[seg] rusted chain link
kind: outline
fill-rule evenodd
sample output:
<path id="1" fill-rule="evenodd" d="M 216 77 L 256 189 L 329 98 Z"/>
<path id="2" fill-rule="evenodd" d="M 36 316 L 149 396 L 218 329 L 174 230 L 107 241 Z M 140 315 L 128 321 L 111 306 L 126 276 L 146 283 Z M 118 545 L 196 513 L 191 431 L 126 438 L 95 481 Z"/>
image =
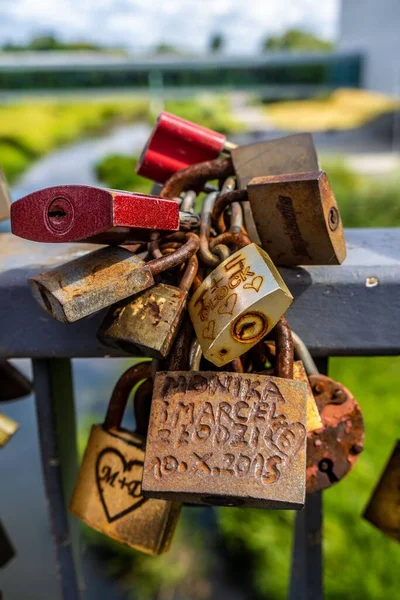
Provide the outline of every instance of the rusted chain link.
<path id="1" fill-rule="evenodd" d="M 211 161 L 207 161 L 193 165 L 179 171 L 170 177 L 170 178 L 165 184 L 161 191 L 160 196 L 164 198 L 172 198 L 180 195 L 182 191 L 195 188 L 203 185 L 210 180 L 215 179 L 225 179 L 235 173 L 231 157 L 222 159 L 219 158 Z"/>

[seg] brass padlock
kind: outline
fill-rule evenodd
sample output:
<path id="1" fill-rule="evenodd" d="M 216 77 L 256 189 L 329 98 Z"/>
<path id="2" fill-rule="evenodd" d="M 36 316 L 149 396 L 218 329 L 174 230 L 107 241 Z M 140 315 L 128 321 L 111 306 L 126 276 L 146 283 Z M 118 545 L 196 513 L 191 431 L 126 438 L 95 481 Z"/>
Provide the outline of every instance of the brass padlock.
<path id="1" fill-rule="evenodd" d="M 144 453 L 144 439 L 142 435 L 124 429 L 120 426 L 129 395 L 134 385 L 140 381 L 151 377 L 151 361 L 131 367 L 123 374 L 115 386 L 108 408 L 107 414 L 103 425 L 93 425 L 69 509 L 84 522 L 94 529 L 124 544 L 148 554 L 157 555 L 168 550 L 179 515 L 180 504 L 144 498 L 141 491 Z"/>
<path id="2" fill-rule="evenodd" d="M 307 493 L 313 493 L 329 487 L 340 481 L 353 467 L 363 449 L 364 441 L 364 425 L 362 413 L 356 400 L 349 390 L 339 383 L 324 375 L 313 375 L 309 378 L 323 424 L 323 428 L 307 433 Z"/>
<path id="3" fill-rule="evenodd" d="M 10 210 L 11 202 L 8 187 L 4 174 L 0 166 L 0 221 L 6 220 L 10 218 Z"/>
<path id="4" fill-rule="evenodd" d="M 271 258 L 276 264 L 285 266 L 298 265 L 340 265 L 346 257 L 346 249 L 343 228 L 338 207 L 326 175 L 322 170 L 303 173 L 258 177 L 251 180 L 247 187 L 248 196 L 255 224 L 264 249 L 270 254 Z"/>
<path id="5" fill-rule="evenodd" d="M 12 419 L 1 413 L 0 414 L 0 448 L 5 446 L 17 431 L 19 427 L 18 423 Z"/>
<path id="6" fill-rule="evenodd" d="M 395 445 L 394 449 L 364 512 L 363 517 L 372 524 L 388 536 L 400 541 L 400 440 L 398 440 Z"/>
<path id="7" fill-rule="evenodd" d="M 239 146 L 231 150 L 231 155 L 238 183 L 239 188 L 245 189 L 250 180 L 255 177 L 312 171 L 319 170 L 317 154 L 313 141 L 312 135 L 308 133 L 300 133 L 275 139 L 263 141 Z M 261 245 L 261 241 L 257 231 L 249 202 L 245 200 L 242 205 L 247 233 L 251 240 Z"/>
<path id="8" fill-rule="evenodd" d="M 271 330 L 293 301 L 293 297 L 267 253 L 253 243 L 237 251 L 212 271 L 193 295 L 188 306 L 191 319 L 198 339 L 206 359 L 218 366 L 222 366 L 243 354 L 258 342 Z"/>
<path id="9" fill-rule="evenodd" d="M 155 283 L 154 276 L 187 260 L 199 247 L 198 237 L 192 233 L 187 233 L 185 244 L 171 255 L 145 263 L 141 258 L 121 247 L 108 247 L 100 249 L 38 275 L 29 280 L 34 297 L 44 309 L 60 322 L 74 322 L 124 299 L 147 289 Z"/>
<path id="10" fill-rule="evenodd" d="M 209 505 L 300 509 L 304 505 L 305 495 L 306 435 L 306 384 L 285 378 L 233 372 L 201 372 L 169 371 L 156 374 L 144 466 L 142 489 L 145 496 Z M 293 361 L 293 349 L 284 330 L 279 337 L 278 352 L 280 359 L 278 363 L 279 375 L 289 375 Z"/>
<path id="11" fill-rule="evenodd" d="M 189 291 L 197 272 L 198 264 L 197 258 L 194 254 L 189 260 L 187 268 L 178 287 L 163 283 L 159 283 L 132 299 L 125 301 L 110 309 L 97 334 L 99 340 L 106 345 L 124 350 L 133 354 L 138 348 L 144 355 L 156 358 L 164 358 L 169 354 L 182 320 L 186 306 Z"/>

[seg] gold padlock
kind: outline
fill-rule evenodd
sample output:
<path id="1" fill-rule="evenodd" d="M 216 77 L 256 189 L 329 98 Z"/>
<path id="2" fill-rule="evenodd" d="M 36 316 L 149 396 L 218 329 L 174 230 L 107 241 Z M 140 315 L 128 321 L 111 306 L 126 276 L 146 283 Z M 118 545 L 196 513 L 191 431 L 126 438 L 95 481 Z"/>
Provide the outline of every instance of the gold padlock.
<path id="1" fill-rule="evenodd" d="M 271 330 L 293 301 L 293 297 L 275 266 L 266 252 L 253 243 L 237 251 L 212 271 L 192 296 L 188 306 L 191 319 L 198 339 L 206 359 L 218 366 L 222 366 L 243 354 L 259 341 Z"/>
<path id="2" fill-rule="evenodd" d="M 16 432 L 19 427 L 18 423 L 12 419 L 1 413 L 0 414 L 0 448 L 5 446 Z"/>
<path id="3" fill-rule="evenodd" d="M 120 427 L 121 422 L 130 392 L 137 382 L 151 377 L 151 362 L 146 362 L 132 367 L 121 376 L 114 389 L 103 425 L 93 425 L 69 509 L 89 526 L 122 543 L 148 554 L 156 555 L 168 551 L 179 515 L 180 504 L 144 498 L 141 491 L 144 454 L 144 437 Z"/>
<path id="4" fill-rule="evenodd" d="M 306 441 L 306 384 L 289 379 L 293 365 L 293 350 L 289 328 L 280 326 L 278 338 L 278 377 L 232 372 L 160 372 L 156 375 L 148 434 L 142 488 L 144 495 L 156 498 L 162 498 L 206 505 L 299 509 L 303 507 L 305 498 Z"/>
<path id="5" fill-rule="evenodd" d="M 189 260 L 187 267 L 178 287 L 163 283 L 159 283 L 142 293 L 111 308 L 101 326 L 97 335 L 98 339 L 106 345 L 118 348 L 133 354 L 138 348 L 144 355 L 159 358 L 165 358 L 170 351 L 183 318 L 189 291 L 197 272 L 198 264 L 197 256 L 193 255 Z"/>
<path id="6" fill-rule="evenodd" d="M 373 525 L 379 529 L 384 533 L 400 542 L 400 440 L 398 440 L 395 445 L 394 449 L 364 512 L 363 517 Z"/>

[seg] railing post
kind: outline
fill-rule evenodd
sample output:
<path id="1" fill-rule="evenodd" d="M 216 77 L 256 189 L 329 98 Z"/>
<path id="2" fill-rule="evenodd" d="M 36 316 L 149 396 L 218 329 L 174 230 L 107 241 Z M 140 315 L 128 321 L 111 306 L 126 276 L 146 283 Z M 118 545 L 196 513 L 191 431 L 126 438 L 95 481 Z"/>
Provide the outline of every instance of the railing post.
<path id="1" fill-rule="evenodd" d="M 58 581 L 62 600 L 78 600 L 80 596 L 78 581 L 79 549 L 77 526 L 70 528 L 66 502 L 71 494 L 72 486 L 77 474 L 77 451 L 71 363 L 69 359 L 33 359 L 33 366 L 37 419 L 43 474 L 54 548 L 56 557 Z"/>

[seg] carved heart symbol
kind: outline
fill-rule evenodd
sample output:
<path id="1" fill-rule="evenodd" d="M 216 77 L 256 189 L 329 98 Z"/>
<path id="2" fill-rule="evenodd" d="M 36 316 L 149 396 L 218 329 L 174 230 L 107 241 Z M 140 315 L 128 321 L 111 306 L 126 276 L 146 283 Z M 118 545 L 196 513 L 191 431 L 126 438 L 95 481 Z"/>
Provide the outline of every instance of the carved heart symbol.
<path id="1" fill-rule="evenodd" d="M 233 292 L 226 300 L 218 309 L 218 313 L 222 315 L 223 314 L 229 314 L 233 315 L 233 311 L 237 301 L 237 294 Z"/>
<path id="2" fill-rule="evenodd" d="M 109 447 L 102 450 L 99 454 L 96 461 L 95 472 L 96 482 L 101 502 L 107 519 L 110 524 L 140 507 L 148 500 L 141 496 L 141 481 L 143 469 L 143 462 L 138 460 L 127 461 L 125 458 L 117 449 Z"/>
<path id="3" fill-rule="evenodd" d="M 257 293 L 261 287 L 262 284 L 264 279 L 263 277 L 259 275 L 260 276 L 255 276 L 252 281 L 244 284 L 244 289 L 254 289 Z"/>
<path id="4" fill-rule="evenodd" d="M 211 320 L 205 328 L 203 329 L 202 336 L 205 339 L 209 339 L 214 340 L 215 336 L 215 320 Z"/>

